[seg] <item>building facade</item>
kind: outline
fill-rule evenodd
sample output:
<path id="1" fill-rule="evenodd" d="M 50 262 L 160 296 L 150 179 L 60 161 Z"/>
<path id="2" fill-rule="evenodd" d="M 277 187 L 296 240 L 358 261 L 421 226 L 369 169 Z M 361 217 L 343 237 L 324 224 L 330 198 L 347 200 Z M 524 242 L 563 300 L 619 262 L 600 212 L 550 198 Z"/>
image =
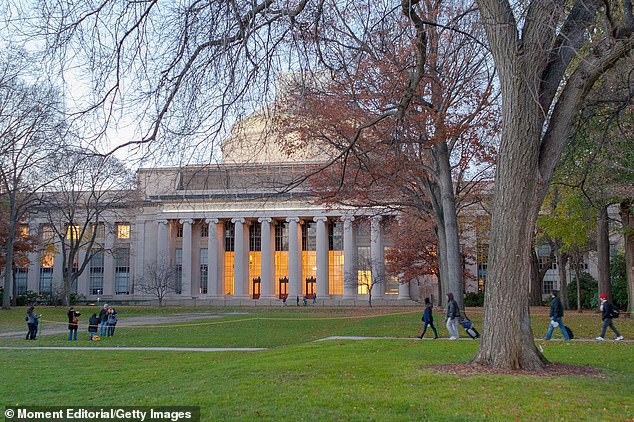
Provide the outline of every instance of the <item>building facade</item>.
<path id="1" fill-rule="evenodd" d="M 385 275 L 385 252 L 393 243 L 385 236 L 385 224 L 395 218 L 394 213 L 384 210 L 323 206 L 303 187 L 288 188 L 293 180 L 306 172 L 312 163 L 281 163 L 243 164 L 196 167 L 140 169 L 137 174 L 142 201 L 136 206 L 104 215 L 104 221 L 97 225 L 96 247 L 104 250 L 94 256 L 73 287 L 75 293 L 89 301 L 99 300 L 136 303 L 154 300 L 152 294 L 143 292 L 139 285 L 149 264 L 167 262 L 176 267 L 177 280 L 166 297 L 166 302 L 175 304 L 277 303 L 281 300 L 314 299 L 323 304 L 366 302 L 370 293 L 373 301 L 403 303 L 411 301 L 410 286 Z M 48 222 L 34 213 L 27 229 L 39 233 L 43 247 L 32 255 L 30 266 L 16 275 L 17 293 L 21 294 L 28 290 L 44 294 L 55 293 L 61 286 L 61 250 L 56 245 Z"/>

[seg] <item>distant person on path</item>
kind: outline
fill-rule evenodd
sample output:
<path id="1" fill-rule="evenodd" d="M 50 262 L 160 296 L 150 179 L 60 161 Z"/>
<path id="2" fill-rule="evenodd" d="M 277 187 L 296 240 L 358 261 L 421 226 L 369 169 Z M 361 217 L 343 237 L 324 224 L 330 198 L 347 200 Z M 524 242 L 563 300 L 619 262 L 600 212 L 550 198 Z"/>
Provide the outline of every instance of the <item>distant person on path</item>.
<path id="1" fill-rule="evenodd" d="M 614 326 L 612 319 L 618 316 L 618 311 L 613 304 L 609 302 L 606 294 L 601 294 L 600 297 L 601 305 L 600 303 L 600 308 L 602 315 L 602 330 L 600 336 L 595 339 L 599 341 L 604 341 L 607 328 L 610 327 L 616 336 L 615 340 L 620 341 L 624 339 L 623 337 Z"/>
<path id="2" fill-rule="evenodd" d="M 98 316 L 99 320 L 99 333 L 101 337 L 102 337 L 106 336 L 107 326 L 108 304 L 106 303 L 100 311 Z"/>
<path id="3" fill-rule="evenodd" d="M 100 321 L 96 313 L 93 313 L 89 320 L 88 330 L 91 342 L 92 341 L 95 335 L 96 337 Z"/>
<path id="4" fill-rule="evenodd" d="M 26 336 L 26 340 L 35 340 L 37 335 L 38 328 L 40 315 L 35 314 L 34 306 L 30 306 L 27 311 L 26 316 L 26 320 L 28 328 L 28 332 Z"/>
<path id="5" fill-rule="evenodd" d="M 568 333 L 564 325 L 563 320 L 564 310 L 557 291 L 553 290 L 552 293 L 552 299 L 550 307 L 550 319 L 551 319 L 547 333 L 544 340 L 550 340 L 552 336 L 553 332 L 556 327 L 559 327 L 562 333 L 565 340 L 569 340 L 570 338 Z"/>
<path id="6" fill-rule="evenodd" d="M 75 311 L 72 305 L 67 312 L 68 320 L 69 324 L 68 325 L 69 332 L 68 341 L 77 341 L 77 333 L 79 322 L 77 317 L 81 315 L 80 312 Z"/>
<path id="7" fill-rule="evenodd" d="M 117 323 L 117 314 L 115 309 L 113 308 L 109 308 L 108 312 L 107 321 L 107 337 L 110 337 L 114 335 L 116 323 Z"/>
<path id="8" fill-rule="evenodd" d="M 423 314 L 422 319 L 424 326 L 423 330 L 419 337 L 421 339 L 423 338 L 428 327 L 431 327 L 434 333 L 434 339 L 437 339 L 438 337 L 437 331 L 433 323 L 433 315 L 432 310 L 433 306 L 429 298 L 425 298 L 424 302 L 425 304 L 425 309 Z"/>
<path id="9" fill-rule="evenodd" d="M 314 294 L 312 299 L 312 303 L 315 304 L 316 304 L 317 296 L 318 295 Z"/>
<path id="10" fill-rule="evenodd" d="M 450 336 L 449 340 L 455 340 L 459 338 L 458 323 L 459 323 L 460 311 L 457 303 L 454 298 L 453 293 L 449 292 L 447 295 L 448 302 L 447 300 L 446 319 L 446 326 L 449 332 Z"/>

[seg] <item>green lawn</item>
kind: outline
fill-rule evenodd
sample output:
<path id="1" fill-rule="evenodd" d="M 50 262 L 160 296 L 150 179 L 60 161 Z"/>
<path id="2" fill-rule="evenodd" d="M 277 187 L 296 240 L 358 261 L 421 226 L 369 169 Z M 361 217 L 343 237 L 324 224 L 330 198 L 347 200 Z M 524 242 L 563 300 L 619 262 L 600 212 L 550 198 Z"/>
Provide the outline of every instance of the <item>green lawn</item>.
<path id="1" fill-rule="evenodd" d="M 83 325 L 94 308 L 82 308 L 80 340 L 71 344 L 77 347 L 129 346 L 268 347 L 266 351 L 209 353 L 156 351 L 2 350 L 0 354 L 3 381 L 0 385 L 0 405 L 87 405 L 109 406 L 192 405 L 201 407 L 203 420 L 492 420 L 626 420 L 634 418 L 634 343 L 539 341 L 547 358 L 553 361 L 598 367 L 602 378 L 489 375 L 460 376 L 432 371 L 426 365 L 469 361 L 477 351 L 478 341 L 367 340 L 363 341 L 340 340 L 316 342 L 311 340 L 337 335 L 413 337 L 419 332 L 419 313 L 406 308 L 378 309 L 334 309 L 289 307 L 272 309 L 178 308 L 119 308 L 120 318 L 176 314 L 203 313 L 219 317 L 150 327 L 119 327 L 114 337 L 90 345 Z M 64 333 L 46 335 L 47 328 L 65 324 L 65 310 L 61 308 L 40 309 L 44 316 L 44 334 L 39 341 L 29 342 L 20 338 L 0 338 L 0 345 L 43 346 L 68 345 Z M 596 337 L 601 319 L 594 313 L 577 314 L 568 312 L 565 319 L 579 337 Z M 0 332 L 25 331 L 24 309 L 0 312 Z M 634 338 L 634 322 L 620 318 L 615 322 L 627 340 Z M 536 338 L 544 335 L 548 319 L 546 314 L 533 315 Z M 469 315 L 481 330 L 481 315 L 474 309 Z"/>

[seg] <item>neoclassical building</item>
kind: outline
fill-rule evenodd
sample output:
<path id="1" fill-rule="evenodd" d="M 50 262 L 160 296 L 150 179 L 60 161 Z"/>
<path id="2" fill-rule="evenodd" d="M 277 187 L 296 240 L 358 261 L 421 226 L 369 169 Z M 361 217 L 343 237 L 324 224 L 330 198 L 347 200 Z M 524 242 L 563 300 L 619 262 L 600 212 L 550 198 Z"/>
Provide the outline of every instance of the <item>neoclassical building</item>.
<path id="1" fill-rule="evenodd" d="M 142 200 L 139 206 L 110 214 L 97 228 L 97 243 L 105 249 L 93 258 L 74 286 L 77 294 L 91 300 L 138 302 L 152 299 L 152 295 L 141 292 L 138 283 L 147 266 L 157 262 L 168 262 L 177 267 L 178 281 L 166 302 L 182 304 L 250 303 L 256 300 L 263 304 L 274 303 L 285 297 L 291 301 L 306 296 L 309 300 L 316 296 L 321 304 L 367 300 L 368 289 L 372 284 L 372 299 L 379 301 L 410 301 L 410 287 L 384 274 L 385 249 L 392 244 L 385 234 L 385 223 L 396 217 L 391 213 L 373 208 L 361 209 L 320 205 L 309 191 L 300 186 L 289 190 L 282 189 L 293 179 L 307 171 L 314 163 L 268 163 L 259 164 L 226 164 L 214 166 L 139 169 L 138 180 Z M 29 268 L 19 272 L 16 278 L 19 294 L 27 290 L 48 294 L 61 283 L 61 258 L 59 248 L 48 246 L 34 253 Z M 37 230 L 43 239 L 51 239 L 49 223 L 34 215 L 29 230 Z"/>

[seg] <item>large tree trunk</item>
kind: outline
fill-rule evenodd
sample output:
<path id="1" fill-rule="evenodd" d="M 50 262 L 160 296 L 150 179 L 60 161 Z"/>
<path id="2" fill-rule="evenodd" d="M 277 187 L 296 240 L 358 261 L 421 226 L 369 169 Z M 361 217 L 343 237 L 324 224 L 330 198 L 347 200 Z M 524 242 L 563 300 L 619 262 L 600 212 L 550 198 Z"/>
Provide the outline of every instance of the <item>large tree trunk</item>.
<path id="1" fill-rule="evenodd" d="M 576 284 L 577 292 L 576 290 L 577 298 L 577 310 L 579 313 L 582 312 L 581 299 L 582 295 L 581 294 L 581 281 L 580 283 L 581 275 L 581 267 L 582 257 L 579 253 L 575 253 L 575 272 Z"/>
<path id="2" fill-rule="evenodd" d="M 438 305 L 441 306 L 443 305 L 443 293 L 448 291 L 446 286 L 447 274 L 446 243 L 444 224 L 439 224 L 436 228 L 437 242 L 437 252 L 439 272 L 438 285 Z"/>
<path id="3" fill-rule="evenodd" d="M 496 170 L 494 199 L 489 257 L 490 276 L 487 281 L 482 339 L 479 351 L 474 359 L 475 363 L 506 369 L 542 369 L 545 358 L 536 348 L 530 322 L 528 301 L 532 242 L 536 220 L 545 192 L 542 176 L 539 171 L 539 142 L 542 125 L 542 112 L 534 101 L 528 86 L 521 78 L 503 78 L 503 97 L 502 134 Z"/>
<path id="4" fill-rule="evenodd" d="M 447 278 L 445 282 L 445 293 L 452 292 L 460 310 L 464 309 L 464 291 L 462 279 L 462 260 L 460 246 L 456 205 L 450 164 L 448 147 L 446 143 L 440 142 L 436 147 L 439 170 L 439 183 L 446 240 Z"/>
<path id="5" fill-rule="evenodd" d="M 17 221 L 15 217 L 15 200 L 14 195 L 11 191 L 9 194 L 9 223 L 6 248 L 6 258 L 4 276 L 3 296 L 2 307 L 4 309 L 9 309 L 11 304 L 11 299 L 13 295 L 12 286 L 13 288 L 13 270 L 12 272 L 14 258 L 14 254 L 15 232 Z"/>
<path id="6" fill-rule="evenodd" d="M 562 302 L 564 309 L 569 309 L 568 290 L 567 272 L 567 268 L 569 257 L 567 253 L 561 253 L 559 249 L 557 249 L 556 253 L 558 265 L 558 271 L 560 286 L 560 298 Z"/>
<path id="7" fill-rule="evenodd" d="M 608 301 L 612 300 L 610 277 L 610 257 L 609 236 L 608 213 L 607 206 L 600 206 L 597 211 L 597 242 L 598 274 L 598 290 L 599 294 L 604 294 L 608 295 Z"/>
<path id="8" fill-rule="evenodd" d="M 624 242 L 627 284 L 628 300 L 628 312 L 634 312 L 634 217 L 631 212 L 632 201 L 628 200 L 621 203 L 620 210 L 621 219 L 624 231 Z"/>

